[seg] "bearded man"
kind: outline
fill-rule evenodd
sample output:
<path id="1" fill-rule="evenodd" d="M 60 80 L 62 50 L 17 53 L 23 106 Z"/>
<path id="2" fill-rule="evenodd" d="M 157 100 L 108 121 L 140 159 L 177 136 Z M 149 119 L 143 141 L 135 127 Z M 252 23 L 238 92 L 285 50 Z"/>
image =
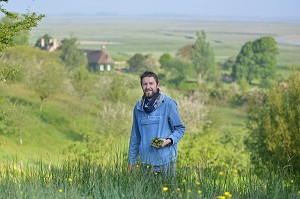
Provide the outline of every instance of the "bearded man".
<path id="1" fill-rule="evenodd" d="M 149 168 L 156 173 L 163 173 L 168 175 L 176 173 L 176 161 L 178 154 L 177 144 L 182 138 L 185 132 L 185 127 L 181 120 L 176 102 L 172 99 L 160 91 L 160 86 L 158 77 L 154 72 L 146 71 L 140 77 L 140 82 L 143 93 L 143 98 L 136 103 L 133 112 L 133 120 L 129 146 L 128 158 L 130 171 L 132 171 L 138 160 L 138 155 L 141 164 L 145 168 Z"/>

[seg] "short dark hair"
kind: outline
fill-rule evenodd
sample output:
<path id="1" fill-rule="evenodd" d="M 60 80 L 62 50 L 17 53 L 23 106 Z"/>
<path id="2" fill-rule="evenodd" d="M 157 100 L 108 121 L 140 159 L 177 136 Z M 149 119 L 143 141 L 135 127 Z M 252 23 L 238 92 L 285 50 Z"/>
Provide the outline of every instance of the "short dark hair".
<path id="1" fill-rule="evenodd" d="M 140 77 L 140 82 L 142 87 L 142 82 L 143 78 L 148 77 L 154 77 L 155 80 L 157 84 L 159 83 L 159 79 L 156 73 L 155 73 L 151 71 L 145 71 Z"/>

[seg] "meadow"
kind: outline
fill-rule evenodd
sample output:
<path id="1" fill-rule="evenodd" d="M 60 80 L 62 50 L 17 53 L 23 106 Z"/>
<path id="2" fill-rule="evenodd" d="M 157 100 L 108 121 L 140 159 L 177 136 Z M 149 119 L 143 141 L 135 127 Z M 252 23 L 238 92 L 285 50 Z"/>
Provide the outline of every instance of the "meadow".
<path id="1" fill-rule="evenodd" d="M 228 99 L 210 99 L 205 105 L 209 126 L 195 133 L 188 126 L 184 139 L 180 142 L 177 175 L 175 179 L 165 179 L 155 174 L 145 177 L 143 165 L 137 164 L 135 172 L 131 174 L 127 167 L 127 153 L 132 117 L 132 108 L 141 95 L 137 74 L 123 74 L 123 84 L 119 89 L 125 91 L 127 101 L 111 102 L 109 95 L 114 78 L 118 78 L 117 74 L 109 73 L 107 74 L 90 74 L 96 82 L 91 93 L 82 101 L 74 93 L 68 80 L 64 81 L 63 90 L 53 96 L 44 104 L 43 111 L 39 110 L 40 104 L 39 96 L 22 83 L 0 83 L 1 95 L 11 103 L 4 105 L 9 116 L 6 120 L 6 124 L 1 123 L 0 146 L 0 198 L 223 198 L 300 198 L 300 178 L 280 170 L 277 174 L 266 172 L 256 175 L 250 163 L 249 152 L 244 149 L 243 139 L 247 133 L 245 122 L 246 118 L 245 106 L 233 105 Z M 80 41 L 79 47 L 83 49 L 100 49 L 101 45 L 105 45 L 109 54 L 116 60 L 124 61 L 136 53 L 152 54 L 158 57 L 166 52 L 174 55 L 183 46 L 193 44 L 196 30 L 204 30 L 215 51 L 216 62 L 222 63 L 229 58 L 237 55 L 242 45 L 246 42 L 264 36 L 273 36 L 278 42 L 280 53 L 278 60 L 279 69 L 277 74 L 287 77 L 291 66 L 300 67 L 299 46 L 300 22 L 251 21 L 214 19 L 200 19 L 187 17 L 127 16 L 48 16 L 32 31 L 30 39 L 32 46 L 38 38 L 45 34 L 61 39 L 73 36 Z M 162 86 L 163 91 L 178 101 L 183 102 L 177 90 Z M 231 85 L 225 84 L 226 91 L 230 93 Z M 181 107 L 179 102 L 179 110 L 189 110 L 188 107 Z M 183 112 L 182 116 L 185 120 L 189 115 Z"/>
<path id="2" fill-rule="evenodd" d="M 79 39 L 81 49 L 91 49 L 100 50 L 102 45 L 107 46 L 107 52 L 113 57 L 118 59 L 122 58 L 127 59 L 136 53 L 147 54 L 153 54 L 158 57 L 167 52 L 173 55 L 183 46 L 193 44 L 195 40 L 195 32 L 203 29 L 206 33 L 207 39 L 213 47 L 215 52 L 216 61 L 223 62 L 229 58 L 237 56 L 243 44 L 254 40 L 264 36 L 272 36 L 277 40 L 279 48 L 281 52 L 278 58 L 278 65 L 282 67 L 292 65 L 300 65 L 300 60 L 299 56 L 300 50 L 300 27 L 299 22 L 281 21 L 245 21 L 237 19 L 233 20 L 217 19 L 205 19 L 189 17 L 155 16 L 57 16 L 46 16 L 37 28 L 33 29 L 31 35 L 31 43 L 34 44 L 39 37 L 48 34 L 59 39 L 68 38 L 72 36 Z"/>
<path id="3" fill-rule="evenodd" d="M 0 175 L 1 178 L 0 183 L 1 198 L 90 198 L 111 198 L 115 199 L 124 198 L 185 198 L 190 199 L 199 198 L 216 198 L 220 199 L 237 198 L 260 198 L 269 199 L 296 198 L 300 197 L 299 185 L 297 186 L 295 177 L 281 173 L 277 174 L 269 173 L 264 173 L 259 177 L 253 174 L 251 170 L 239 170 L 225 167 L 213 168 L 207 167 L 207 162 L 203 162 L 193 167 L 186 166 L 177 168 L 177 173 L 176 177 L 165 177 L 161 174 L 153 173 L 145 174 L 145 170 L 150 169 L 138 164 L 132 173 L 128 172 L 126 160 L 120 150 L 116 157 L 112 159 L 110 163 L 106 164 L 96 164 L 89 158 L 82 160 L 65 161 L 59 165 L 45 165 L 41 160 L 35 167 L 31 166 L 24 168 L 10 165 L 8 166 L 1 166 Z"/>

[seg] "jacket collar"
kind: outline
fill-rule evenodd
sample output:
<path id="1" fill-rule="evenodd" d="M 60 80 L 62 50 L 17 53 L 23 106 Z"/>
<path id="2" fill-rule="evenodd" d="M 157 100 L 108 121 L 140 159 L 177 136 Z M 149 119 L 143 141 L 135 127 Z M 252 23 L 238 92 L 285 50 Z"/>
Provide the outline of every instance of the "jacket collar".
<path id="1" fill-rule="evenodd" d="M 157 98 L 156 102 L 154 104 L 155 108 L 154 110 L 161 105 L 162 102 L 165 97 L 165 96 L 160 90 L 159 92 L 159 96 Z M 139 100 L 138 104 L 137 109 L 140 110 L 144 111 L 143 108 L 144 99 L 142 97 L 141 100 Z"/>

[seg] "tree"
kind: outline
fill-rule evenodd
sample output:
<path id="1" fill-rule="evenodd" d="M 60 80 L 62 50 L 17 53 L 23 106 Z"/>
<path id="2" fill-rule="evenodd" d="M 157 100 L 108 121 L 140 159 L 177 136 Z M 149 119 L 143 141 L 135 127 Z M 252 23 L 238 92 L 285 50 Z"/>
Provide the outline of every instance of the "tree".
<path id="1" fill-rule="evenodd" d="M 143 62 L 146 58 L 141 54 L 138 53 L 134 55 L 126 62 L 129 64 L 130 69 L 135 70 L 141 70 L 139 69 L 143 68 Z"/>
<path id="2" fill-rule="evenodd" d="M 19 32 L 13 37 L 12 45 L 29 45 L 29 38 L 30 34 L 28 30 L 23 30 Z M 10 18 L 6 16 L 2 18 L 0 23 L 1 23 L 7 26 L 11 26 L 19 20 L 21 20 L 22 19 L 20 15 L 19 14 L 15 14 L 18 16 L 14 19 Z"/>
<path id="3" fill-rule="evenodd" d="M 188 60 L 192 60 L 192 52 L 193 46 L 191 45 L 186 45 L 184 46 L 177 51 L 176 56 L 177 56 L 184 59 Z"/>
<path id="4" fill-rule="evenodd" d="M 246 81 L 250 83 L 255 77 L 256 79 L 257 75 L 257 71 L 258 71 L 255 65 L 253 58 L 254 54 L 252 48 L 252 42 L 247 42 L 242 46 L 241 50 L 236 59 L 236 61 L 232 69 L 232 77 L 239 82 L 243 79 L 248 80 Z"/>
<path id="5" fill-rule="evenodd" d="M 39 21 L 45 16 L 43 15 L 38 15 L 34 12 L 29 12 L 26 14 L 22 14 L 21 17 L 17 14 L 10 12 L 3 8 L 3 4 L 0 5 L 0 12 L 4 14 L 5 19 L 9 20 L 13 23 L 4 24 L 1 20 L 0 25 L 0 55 L 1 57 L 1 52 L 8 47 L 14 45 L 18 42 L 14 42 L 17 36 L 21 34 L 22 32 L 31 30 L 32 27 L 36 27 L 38 22 Z M 17 73 L 16 72 L 15 68 L 4 66 L 6 65 L 0 65 L 0 81 L 4 81 L 9 75 Z M 4 2 L 8 3 L 8 0 L 0 0 L 1 3 Z M 4 112 L 3 111 L 1 107 L 0 109 L 0 113 Z M 1 95 L 0 98 L 2 98 Z M 1 101 L 0 104 L 1 106 Z"/>
<path id="6" fill-rule="evenodd" d="M 233 66 L 232 74 L 233 78 L 240 82 L 241 80 L 245 79 L 249 84 L 255 79 L 260 79 L 266 81 L 274 77 L 276 72 L 276 57 L 279 53 L 276 41 L 271 37 L 262 37 L 252 42 L 250 41 L 245 43 L 242 47 L 240 52 L 237 57 L 236 62 Z"/>
<path id="7" fill-rule="evenodd" d="M 19 105 L 18 99 L 14 102 L 12 102 L 8 100 L 5 100 L 3 106 L 4 111 L 5 109 L 5 117 L 3 117 L 1 122 L 0 125 L 0 135 L 14 135 L 15 137 L 19 136 L 19 143 L 23 145 L 23 130 L 25 125 L 29 123 L 27 116 L 26 118 L 26 114 L 27 108 L 23 106 Z"/>
<path id="8" fill-rule="evenodd" d="M 184 124 L 185 123 L 186 124 L 187 132 L 192 133 L 196 133 L 202 131 L 203 131 L 204 126 L 208 125 L 210 122 L 208 118 L 208 109 L 205 104 L 208 100 L 208 95 L 205 94 L 198 91 L 196 91 L 191 93 L 187 96 L 178 100 L 178 104 L 180 104 L 181 109 L 180 109 Z"/>
<path id="9" fill-rule="evenodd" d="M 34 57 L 32 57 L 32 67 L 29 68 L 28 73 L 27 84 L 30 88 L 34 90 L 39 97 L 41 102 L 40 111 L 42 111 L 43 105 L 46 100 L 52 96 L 62 88 L 63 82 L 65 77 L 65 73 L 64 66 L 59 59 L 58 54 L 53 52 L 43 51 L 39 49 L 34 49 Z"/>
<path id="10" fill-rule="evenodd" d="M 1 59 L 0 60 L 0 65 L 6 67 L 0 67 L 0 70 L 2 70 L 2 81 L 4 81 L 9 84 L 16 82 L 19 82 L 23 80 L 28 69 L 32 64 L 32 58 L 35 51 L 31 47 L 27 46 L 14 46 L 3 50 Z"/>
<path id="11" fill-rule="evenodd" d="M 1 12 L 5 15 L 5 19 L 10 21 L 10 23 L 5 23 L 1 22 L 0 25 L 1 32 L 0 33 L 0 52 L 6 48 L 10 46 L 14 45 L 14 38 L 24 31 L 30 31 L 32 27 L 36 27 L 38 22 L 39 21 L 45 16 L 43 15 L 38 15 L 34 12 L 20 15 L 15 13 L 10 12 L 5 9 L 2 6 L 4 5 L 0 5 L 0 12 Z M 0 0 L 0 2 L 8 2 L 8 0 L 6 1 Z"/>
<path id="12" fill-rule="evenodd" d="M 276 73 L 277 65 L 276 57 L 279 53 L 279 50 L 277 46 L 277 43 L 273 37 L 263 37 L 254 41 L 253 44 L 254 60 L 259 69 L 260 78 L 265 81 L 270 79 L 274 77 Z"/>
<path id="13" fill-rule="evenodd" d="M 161 68 L 165 68 L 163 67 L 171 60 L 172 56 L 168 53 L 163 53 L 165 54 L 161 55 L 160 59 L 159 57 L 159 62 L 161 66 Z"/>
<path id="14" fill-rule="evenodd" d="M 88 95 L 93 85 L 93 82 L 90 77 L 89 74 L 88 70 L 83 66 L 76 68 L 72 71 L 71 78 L 71 82 L 73 86 L 73 87 L 81 100 L 87 95 Z"/>
<path id="15" fill-rule="evenodd" d="M 213 49 L 210 45 L 209 42 L 206 42 L 206 35 L 204 31 L 197 31 L 196 36 L 196 40 L 193 46 L 192 51 L 192 61 L 194 65 L 195 70 L 198 76 L 198 82 L 202 84 L 202 79 L 205 78 L 209 77 L 210 74 L 214 74 L 216 69 L 215 62 L 214 53 Z"/>
<path id="16" fill-rule="evenodd" d="M 141 69 L 147 70 L 151 70 L 155 71 L 159 69 L 160 68 L 160 64 L 156 57 L 155 57 L 151 54 L 147 54 L 149 55 L 146 55 L 144 60 L 143 60 Z"/>
<path id="17" fill-rule="evenodd" d="M 231 57 L 227 59 L 224 63 L 222 67 L 223 70 L 227 70 L 232 71 L 233 66 L 235 63 L 236 58 L 235 57 Z"/>
<path id="18" fill-rule="evenodd" d="M 195 71 L 192 63 L 189 61 L 184 60 L 177 57 L 175 57 L 170 60 L 165 67 L 165 69 L 167 72 L 167 79 L 169 79 L 169 81 L 177 87 L 178 87 L 187 80 L 190 79 L 194 79 L 195 77 Z"/>
<path id="19" fill-rule="evenodd" d="M 274 172 L 278 167 L 283 168 L 295 173 L 300 173 L 300 122 L 300 76 L 298 72 L 294 71 L 286 82 L 274 82 L 270 90 L 265 92 L 257 92 L 253 94 L 248 107 L 247 120 L 247 127 L 249 131 L 249 135 L 245 142 L 247 148 L 251 153 L 251 160 L 257 169 L 266 168 L 266 167 L 271 168 Z"/>
<path id="20" fill-rule="evenodd" d="M 19 66 L 11 65 L 7 65 L 5 66 L 1 66 L 0 69 L 0 80 L 1 82 L 10 83 L 17 81 L 21 78 L 20 71 L 18 67 Z M 0 62 L 0 66 L 1 65 L 7 64 L 5 62 L 5 59 L 4 62 L 1 58 Z"/>
<path id="21" fill-rule="evenodd" d="M 87 59 L 83 52 L 82 51 L 78 49 L 79 43 L 77 39 L 78 38 L 73 37 L 69 39 L 66 38 L 61 41 L 61 46 L 59 47 L 59 51 L 60 49 L 62 53 L 60 57 L 69 69 L 71 70 L 77 67 L 82 66 L 86 66 L 87 64 Z"/>
<path id="22" fill-rule="evenodd" d="M 116 103 L 119 102 L 126 102 L 128 99 L 128 93 L 126 88 L 127 88 L 125 77 L 124 75 L 115 75 L 112 80 L 109 91 L 108 92 L 109 100 Z"/>

